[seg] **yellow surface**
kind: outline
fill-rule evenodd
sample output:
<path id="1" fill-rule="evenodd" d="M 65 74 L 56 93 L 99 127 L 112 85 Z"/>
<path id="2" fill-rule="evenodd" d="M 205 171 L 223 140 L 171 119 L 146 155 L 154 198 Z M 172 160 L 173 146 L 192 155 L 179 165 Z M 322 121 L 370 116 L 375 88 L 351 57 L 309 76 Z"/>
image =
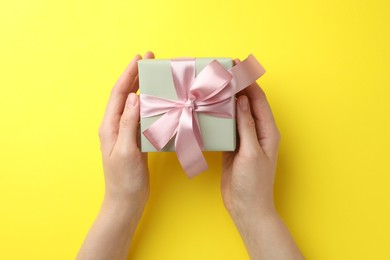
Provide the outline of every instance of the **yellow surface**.
<path id="1" fill-rule="evenodd" d="M 282 134 L 282 138 L 275 192 L 277 207 L 307 259 L 389 259 L 390 255 L 390 114 L 390 5 L 388 0 L 270 1 L 247 0 L 235 1 L 121 1 L 117 0 L 85 1 L 18 0 L 0 2 L 0 259 L 73 259 L 100 206 L 104 187 L 97 131 L 112 86 L 130 59 L 137 53 L 152 50 L 161 58 L 184 56 L 227 56 L 245 58 L 248 53 L 255 53 L 269 72 L 259 81 L 268 95 Z M 234 226 L 222 204 L 219 188 L 221 154 L 209 152 L 206 156 L 210 164 L 210 170 L 189 181 L 180 168 L 174 154 L 155 154 L 150 156 L 151 182 L 151 197 L 134 242 L 130 259 L 248 259 L 246 251 Z"/>

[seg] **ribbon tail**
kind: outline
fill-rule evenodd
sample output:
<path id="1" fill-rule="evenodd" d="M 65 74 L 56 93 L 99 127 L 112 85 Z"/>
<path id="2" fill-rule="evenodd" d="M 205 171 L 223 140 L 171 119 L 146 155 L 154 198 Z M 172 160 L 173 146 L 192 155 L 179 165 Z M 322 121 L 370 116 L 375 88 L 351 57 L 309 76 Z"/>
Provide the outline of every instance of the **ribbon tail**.
<path id="1" fill-rule="evenodd" d="M 208 103 L 214 103 L 214 102 L 230 98 L 248 86 L 253 83 L 265 73 L 265 70 L 255 57 L 251 53 L 247 58 L 230 69 L 229 70 L 233 77 L 229 84 L 218 93 L 218 94 L 207 99 Z"/>
<path id="2" fill-rule="evenodd" d="M 230 69 L 230 72 L 233 76 L 233 80 L 229 83 L 232 85 L 236 92 L 234 94 L 242 90 L 254 82 L 259 78 L 266 72 L 264 68 L 257 60 L 254 56 L 255 55 L 251 54 L 243 61 Z"/>
<path id="3" fill-rule="evenodd" d="M 198 144 L 199 144 L 200 149 L 203 151 L 205 149 L 204 146 L 202 135 L 200 127 L 198 113 L 193 113 L 193 131 Z"/>
<path id="4" fill-rule="evenodd" d="M 143 133 L 150 143 L 159 151 L 171 140 L 176 133 L 178 128 L 179 120 L 181 115 L 182 109 L 173 109 L 169 111 L 162 116 L 156 121 L 147 128 Z"/>
<path id="5" fill-rule="evenodd" d="M 191 178 L 204 171 L 208 168 L 207 163 L 203 155 L 201 147 L 194 132 L 194 127 L 193 125 L 194 121 L 193 114 L 193 110 L 185 108 L 182 112 L 176 137 L 175 144 L 176 151 L 179 161 L 188 177 Z"/>

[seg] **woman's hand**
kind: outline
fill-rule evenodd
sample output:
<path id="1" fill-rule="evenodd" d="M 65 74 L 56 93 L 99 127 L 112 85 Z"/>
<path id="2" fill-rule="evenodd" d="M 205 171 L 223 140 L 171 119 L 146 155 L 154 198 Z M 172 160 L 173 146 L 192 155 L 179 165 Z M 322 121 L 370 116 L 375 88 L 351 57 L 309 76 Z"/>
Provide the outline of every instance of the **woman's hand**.
<path id="1" fill-rule="evenodd" d="M 252 259 L 301 259 L 302 257 L 287 229 L 283 224 L 275 210 L 273 199 L 273 187 L 278 154 L 280 135 L 267 100 L 265 94 L 255 82 L 243 91 L 237 100 L 237 121 L 239 137 L 239 144 L 236 152 L 227 152 L 223 154 L 223 169 L 221 185 L 222 195 L 225 205 L 240 233 Z M 240 60 L 235 60 L 236 64 Z"/>
<path id="2" fill-rule="evenodd" d="M 138 54 L 128 66 L 113 88 L 106 109 L 102 124 L 99 129 L 99 133 L 105 180 L 105 196 L 100 211 L 85 240 L 76 259 L 126 259 L 134 233 L 149 196 L 149 174 L 146 154 L 141 153 L 139 146 L 139 121 L 140 111 L 139 99 L 135 92 L 139 89 L 137 61 L 143 58 Z M 144 55 L 144 58 L 154 58 L 153 53 L 149 52 Z"/>
<path id="3" fill-rule="evenodd" d="M 147 154 L 140 153 L 139 140 L 139 99 L 135 92 L 139 89 L 137 61 L 142 58 L 138 54 L 128 66 L 113 88 L 111 94 L 102 123 L 99 129 L 99 133 L 105 180 L 105 199 L 112 201 L 123 201 L 127 203 L 129 207 L 143 208 L 148 198 L 149 192 L 149 173 L 147 165 Z M 144 58 L 154 58 L 153 53 L 149 52 L 144 55 Z"/>

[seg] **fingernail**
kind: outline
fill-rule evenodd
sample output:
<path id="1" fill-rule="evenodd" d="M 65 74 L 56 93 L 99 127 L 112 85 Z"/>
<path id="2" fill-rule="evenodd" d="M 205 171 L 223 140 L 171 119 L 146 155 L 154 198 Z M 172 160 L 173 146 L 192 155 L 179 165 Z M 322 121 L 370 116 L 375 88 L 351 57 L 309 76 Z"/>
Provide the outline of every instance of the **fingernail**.
<path id="1" fill-rule="evenodd" d="M 135 60 L 139 60 L 143 58 L 142 57 L 140 54 L 136 54 L 133 59 Z"/>
<path id="2" fill-rule="evenodd" d="M 153 53 L 151 51 L 147 51 L 144 55 L 143 58 L 145 59 L 149 59 L 152 55 L 153 57 Z"/>
<path id="3" fill-rule="evenodd" d="M 128 95 L 127 101 L 127 105 L 129 108 L 133 108 L 135 105 L 136 107 L 136 105 L 138 101 L 138 97 L 133 93 L 132 93 Z"/>
<path id="4" fill-rule="evenodd" d="M 248 109 L 248 98 L 244 95 L 240 97 L 239 100 L 239 106 L 242 111 L 247 111 Z"/>

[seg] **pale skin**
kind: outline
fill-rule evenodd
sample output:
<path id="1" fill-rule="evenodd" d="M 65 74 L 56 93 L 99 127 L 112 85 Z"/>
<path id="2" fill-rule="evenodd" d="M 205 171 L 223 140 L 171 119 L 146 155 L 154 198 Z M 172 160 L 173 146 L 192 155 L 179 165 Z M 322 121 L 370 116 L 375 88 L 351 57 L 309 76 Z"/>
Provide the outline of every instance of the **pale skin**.
<path id="1" fill-rule="evenodd" d="M 239 146 L 235 152 L 227 152 L 223 154 L 223 165 L 221 187 L 223 202 L 238 230 L 252 260 L 263 259 L 304 259 L 288 230 L 275 209 L 273 198 L 273 187 L 280 135 L 265 95 L 257 83 L 253 83 L 238 96 L 237 103 L 237 124 L 239 139 Z M 105 180 L 105 194 L 99 214 L 89 231 L 80 249 L 76 259 L 110 260 L 123 259 L 127 257 L 135 230 L 141 217 L 149 196 L 149 171 L 147 165 L 147 155 L 141 152 L 139 148 L 139 98 L 135 93 L 138 89 L 138 78 L 137 61 L 143 58 L 137 54 L 120 77 L 112 90 L 99 131 Z M 155 58 L 153 53 L 148 52 L 142 57 L 146 59 Z M 241 62 L 235 59 L 235 63 Z"/>

